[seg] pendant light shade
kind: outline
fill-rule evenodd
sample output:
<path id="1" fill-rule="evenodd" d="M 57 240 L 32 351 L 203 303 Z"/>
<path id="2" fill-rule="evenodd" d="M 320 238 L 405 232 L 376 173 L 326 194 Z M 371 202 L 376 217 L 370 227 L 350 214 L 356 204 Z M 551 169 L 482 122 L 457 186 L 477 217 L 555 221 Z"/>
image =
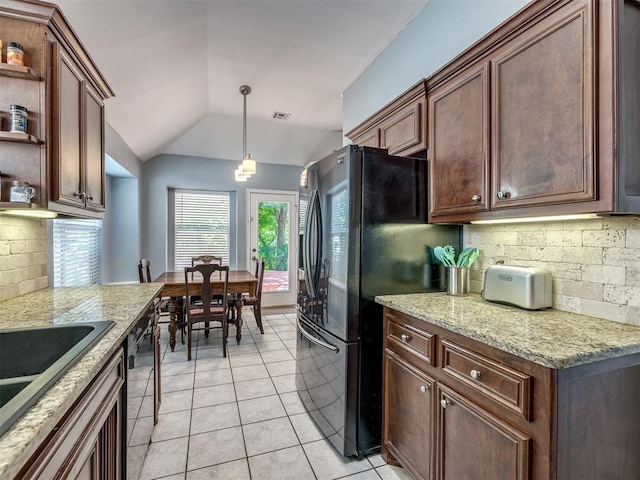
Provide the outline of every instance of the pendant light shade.
<path id="1" fill-rule="evenodd" d="M 248 154 L 244 159 L 242 162 L 242 169 L 244 173 L 249 174 L 255 174 L 256 172 L 256 163 L 254 159 L 253 160 L 250 154 Z"/>
<path id="2" fill-rule="evenodd" d="M 240 165 L 234 172 L 234 178 L 236 182 L 246 182 L 249 176 L 243 172 L 242 165 Z"/>
<path id="3" fill-rule="evenodd" d="M 235 181 L 244 182 L 252 175 L 256 173 L 256 162 L 247 151 L 247 125 L 246 102 L 247 95 L 251 92 L 251 88 L 246 85 L 242 85 L 239 90 L 243 97 L 243 160 L 241 164 L 235 172 Z"/>

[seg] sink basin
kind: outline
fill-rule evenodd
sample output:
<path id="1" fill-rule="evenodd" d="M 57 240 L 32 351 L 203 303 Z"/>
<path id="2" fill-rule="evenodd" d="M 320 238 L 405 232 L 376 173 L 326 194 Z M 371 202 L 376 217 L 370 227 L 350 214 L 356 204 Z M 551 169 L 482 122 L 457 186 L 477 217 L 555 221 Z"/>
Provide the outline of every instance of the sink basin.
<path id="1" fill-rule="evenodd" d="M 0 330 L 0 436 L 28 409 L 90 348 L 96 343 L 99 339 L 114 323 L 109 321 L 79 324 L 60 325 L 45 327 L 7 330 Z"/>

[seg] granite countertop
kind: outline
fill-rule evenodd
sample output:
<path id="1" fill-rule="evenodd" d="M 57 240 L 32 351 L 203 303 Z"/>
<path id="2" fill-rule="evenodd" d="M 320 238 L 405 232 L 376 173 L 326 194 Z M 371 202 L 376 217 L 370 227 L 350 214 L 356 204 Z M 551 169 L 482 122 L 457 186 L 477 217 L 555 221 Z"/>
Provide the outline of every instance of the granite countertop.
<path id="1" fill-rule="evenodd" d="M 538 311 L 531 311 L 485 301 L 477 294 L 466 296 L 452 296 L 442 293 L 425 293 L 419 294 L 376 296 L 376 302 L 454 332 L 546 367 L 561 369 L 640 352 L 640 327 L 551 309 Z"/>
<path id="2" fill-rule="evenodd" d="M 0 303 L 0 329 L 10 329 L 47 326 L 61 324 L 103 321 L 115 321 L 113 325 L 96 344 L 51 387 L 0 439 L 0 478 L 5 479 L 13 478 L 21 469 L 112 355 L 123 342 L 134 323 L 144 312 L 147 305 L 162 289 L 163 283 L 148 283 L 68 288 L 45 289 Z"/>

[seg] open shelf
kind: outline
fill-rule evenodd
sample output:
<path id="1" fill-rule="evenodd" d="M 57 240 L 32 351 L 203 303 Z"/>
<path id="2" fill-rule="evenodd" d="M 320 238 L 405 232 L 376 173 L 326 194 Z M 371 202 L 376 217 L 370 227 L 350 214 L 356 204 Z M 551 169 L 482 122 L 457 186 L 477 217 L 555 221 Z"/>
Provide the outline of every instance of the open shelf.
<path id="1" fill-rule="evenodd" d="M 14 132 L 0 131 L 0 141 L 5 141 L 21 143 L 42 144 L 43 142 L 36 137 L 30 134 L 24 133 Z"/>
<path id="2" fill-rule="evenodd" d="M 17 66 L 4 63 L 0 63 L 0 76 L 4 76 L 38 81 L 40 79 L 36 73 L 31 67 L 23 66 Z"/>

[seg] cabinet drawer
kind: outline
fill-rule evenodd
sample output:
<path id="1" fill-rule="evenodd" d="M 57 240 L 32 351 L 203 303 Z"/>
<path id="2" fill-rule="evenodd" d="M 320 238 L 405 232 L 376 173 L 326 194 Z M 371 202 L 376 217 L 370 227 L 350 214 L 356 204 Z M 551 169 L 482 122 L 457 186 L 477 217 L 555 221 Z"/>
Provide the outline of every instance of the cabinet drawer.
<path id="1" fill-rule="evenodd" d="M 395 345 L 398 345 L 408 352 L 418 357 L 423 361 L 430 365 L 435 365 L 434 349 L 435 341 L 435 335 L 429 332 L 416 328 L 415 326 L 399 322 L 395 315 L 388 314 L 388 321 L 387 339 L 393 341 Z"/>
<path id="2" fill-rule="evenodd" d="M 519 414 L 530 422 L 531 386 L 531 376 L 498 363 L 486 357 L 458 345 L 442 338 L 441 342 L 442 348 L 442 369 L 444 373 L 458 380 L 501 405 Z"/>

